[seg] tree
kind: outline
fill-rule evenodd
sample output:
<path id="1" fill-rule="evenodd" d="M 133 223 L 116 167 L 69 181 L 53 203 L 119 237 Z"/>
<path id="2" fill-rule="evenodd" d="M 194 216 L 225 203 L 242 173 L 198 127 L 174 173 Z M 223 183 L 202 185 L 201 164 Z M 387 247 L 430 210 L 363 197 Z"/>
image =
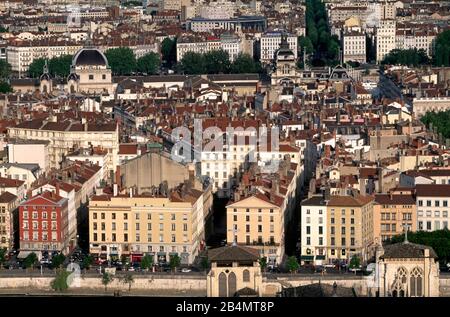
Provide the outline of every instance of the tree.
<path id="1" fill-rule="evenodd" d="M 93 257 L 90 255 L 89 255 L 85 257 L 84 258 L 82 262 L 82 265 L 84 269 L 89 269 L 93 262 Z"/>
<path id="2" fill-rule="evenodd" d="M 25 268 L 34 268 L 34 266 L 38 261 L 38 259 L 36 253 L 32 252 L 25 258 L 23 264 Z"/>
<path id="3" fill-rule="evenodd" d="M 167 37 L 162 41 L 161 46 L 161 52 L 163 59 L 167 64 L 170 68 L 176 61 L 176 46 L 177 40 L 176 38 L 172 40 L 171 38 Z"/>
<path id="4" fill-rule="evenodd" d="M 207 257 L 203 257 L 201 261 L 201 266 L 205 272 L 208 269 L 209 265 L 209 261 Z"/>
<path id="5" fill-rule="evenodd" d="M 436 112 L 427 112 L 420 120 L 428 127 L 429 127 L 431 123 L 433 127 L 436 127 L 437 131 L 437 132 L 442 134 L 444 138 L 450 138 L 450 125 L 447 123 L 450 122 L 450 110 L 446 110 L 448 111 Z"/>
<path id="6" fill-rule="evenodd" d="M 291 273 L 296 272 L 299 268 L 299 264 L 295 256 L 290 256 L 287 260 L 287 267 Z"/>
<path id="7" fill-rule="evenodd" d="M 228 52 L 221 49 L 219 50 L 213 50 L 208 52 L 204 54 L 204 61 L 207 74 L 218 74 L 229 73 L 231 65 Z"/>
<path id="8" fill-rule="evenodd" d="M 102 283 L 105 287 L 105 293 L 107 290 L 107 286 L 114 280 L 114 276 L 111 274 L 107 272 L 104 272 L 102 276 Z"/>
<path id="9" fill-rule="evenodd" d="M 126 47 L 121 47 L 117 48 L 108 49 L 105 53 L 106 58 L 107 57 L 109 65 L 114 75 L 129 75 L 133 73 L 136 69 L 136 60 L 135 56 L 133 52 L 130 48 Z"/>
<path id="10" fill-rule="evenodd" d="M 62 264 L 63 264 L 65 260 L 65 256 L 61 253 L 52 257 L 52 267 L 55 269 L 60 268 Z"/>
<path id="11" fill-rule="evenodd" d="M 8 29 L 2 26 L 0 26 L 0 33 L 3 33 L 8 32 Z"/>
<path id="12" fill-rule="evenodd" d="M 137 68 L 138 72 L 150 74 L 155 74 L 158 72 L 161 63 L 159 54 L 153 52 L 149 52 L 151 53 L 145 55 L 137 60 Z"/>
<path id="13" fill-rule="evenodd" d="M 314 48 L 312 43 L 309 37 L 301 36 L 298 40 L 299 45 L 302 51 L 302 53 L 304 52 L 308 55 L 313 53 L 314 52 Z"/>
<path id="14" fill-rule="evenodd" d="M 445 30 L 447 31 L 442 32 L 436 37 L 435 48 L 435 55 L 434 62 L 435 66 L 450 66 L 450 30 Z"/>
<path id="15" fill-rule="evenodd" d="M 45 64 L 45 59 L 41 58 L 33 60 L 33 61 L 29 66 L 28 73 L 30 77 L 35 78 L 39 77 L 42 75 L 44 66 Z"/>
<path id="16" fill-rule="evenodd" d="M 174 256 L 170 256 L 170 260 L 169 264 L 171 268 L 171 269 L 175 271 L 180 265 L 181 264 L 181 260 L 179 256 L 177 255 L 172 255 Z"/>
<path id="17" fill-rule="evenodd" d="M 264 271 L 266 270 L 267 266 L 267 257 L 261 257 L 259 260 L 259 264 L 261 269 Z"/>
<path id="18" fill-rule="evenodd" d="M 203 55 L 199 53 L 189 52 L 187 52 L 183 57 L 180 62 L 180 69 L 186 74 L 204 74 L 206 71 L 204 59 Z"/>
<path id="19" fill-rule="evenodd" d="M 349 268 L 350 269 L 355 269 L 355 275 L 356 273 L 356 268 L 357 270 L 360 266 L 360 260 L 358 256 L 354 255 L 353 255 L 350 261 Z"/>
<path id="20" fill-rule="evenodd" d="M 0 269 L 1 269 L 3 265 L 6 260 L 7 249 L 5 248 L 0 248 Z"/>
<path id="21" fill-rule="evenodd" d="M 256 73 L 260 72 L 260 65 L 254 61 L 254 60 L 250 55 L 242 53 L 240 53 L 231 65 L 231 73 Z"/>
<path id="22" fill-rule="evenodd" d="M 61 55 L 63 56 L 53 58 L 49 60 L 48 65 L 50 74 L 53 76 L 67 77 L 70 73 L 70 69 L 72 62 L 72 56 L 70 55 Z"/>
<path id="23" fill-rule="evenodd" d="M 152 268 L 154 260 L 153 261 L 153 256 L 149 255 L 146 255 L 142 257 L 141 262 L 141 268 L 149 270 L 148 269 Z"/>
<path id="24" fill-rule="evenodd" d="M 67 280 L 68 277 L 71 273 L 63 269 L 59 269 L 56 274 L 56 275 L 55 279 L 52 280 L 51 285 L 52 289 L 56 291 L 64 291 L 68 289 L 69 287 Z"/>
<path id="25" fill-rule="evenodd" d="M 12 87 L 6 82 L 4 81 L 0 81 L 0 93 L 8 93 L 13 91 Z"/>
<path id="26" fill-rule="evenodd" d="M 124 284 L 128 284 L 129 289 L 129 293 L 131 290 L 131 286 L 133 282 L 134 284 L 134 278 L 132 274 L 131 273 L 127 273 L 127 275 L 126 273 L 122 279 L 122 281 Z"/>
<path id="27" fill-rule="evenodd" d="M 9 63 L 4 60 L 0 60 L 0 79 L 4 80 L 9 78 L 11 71 L 11 66 Z"/>

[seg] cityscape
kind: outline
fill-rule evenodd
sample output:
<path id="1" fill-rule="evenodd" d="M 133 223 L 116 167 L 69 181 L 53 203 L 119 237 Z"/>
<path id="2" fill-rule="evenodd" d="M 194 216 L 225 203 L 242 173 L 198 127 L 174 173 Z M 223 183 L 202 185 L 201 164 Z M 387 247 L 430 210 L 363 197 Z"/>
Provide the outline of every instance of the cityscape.
<path id="1" fill-rule="evenodd" d="M 268 297 L 450 297 L 450 1 L 421 0 L 3 0 L 0 9 L 0 296 L 173 297 Z M 274 302 L 252 302 L 257 311 L 271 311 Z M 195 310 L 184 302 L 177 311 Z M 210 306 L 196 307 L 207 314 Z"/>

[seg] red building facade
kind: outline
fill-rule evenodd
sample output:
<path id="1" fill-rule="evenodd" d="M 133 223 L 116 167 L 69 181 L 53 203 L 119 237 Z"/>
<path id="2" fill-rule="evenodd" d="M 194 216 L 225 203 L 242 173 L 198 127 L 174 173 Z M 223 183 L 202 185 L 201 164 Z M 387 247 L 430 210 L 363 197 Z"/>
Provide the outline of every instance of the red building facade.
<path id="1" fill-rule="evenodd" d="M 31 198 L 19 206 L 20 247 L 20 251 L 30 251 L 39 252 L 47 250 L 50 251 L 60 251 L 64 253 L 68 252 L 70 248 L 70 244 L 68 232 L 68 200 L 60 196 L 58 190 L 56 193 L 47 191 Z"/>

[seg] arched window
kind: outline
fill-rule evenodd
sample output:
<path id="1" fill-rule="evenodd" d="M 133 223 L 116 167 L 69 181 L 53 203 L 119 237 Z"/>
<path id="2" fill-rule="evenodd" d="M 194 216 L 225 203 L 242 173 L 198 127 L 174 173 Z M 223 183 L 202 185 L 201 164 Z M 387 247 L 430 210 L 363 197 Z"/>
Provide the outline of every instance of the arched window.
<path id="1" fill-rule="evenodd" d="M 420 267 L 416 267 L 411 271 L 410 278 L 410 296 L 413 297 L 419 297 L 423 296 L 423 271 Z"/>
<path id="2" fill-rule="evenodd" d="M 228 296 L 234 296 L 237 290 L 236 285 L 236 276 L 234 272 L 231 272 L 228 277 Z"/>
<path id="3" fill-rule="evenodd" d="M 219 297 L 227 297 L 227 279 L 226 274 L 222 272 L 223 273 L 220 273 L 218 278 L 219 284 Z"/>
<path id="4" fill-rule="evenodd" d="M 407 271 L 404 267 L 399 267 L 395 275 L 395 279 L 391 287 L 393 297 L 403 297 L 405 296 L 405 292 L 408 272 Z"/>
<path id="5" fill-rule="evenodd" d="M 243 272 L 243 282 L 250 282 L 250 274 L 249 270 L 245 269 Z"/>
<path id="6" fill-rule="evenodd" d="M 73 93 L 71 94 L 75 93 L 75 89 L 73 85 L 71 85 L 70 88 L 70 93 Z"/>

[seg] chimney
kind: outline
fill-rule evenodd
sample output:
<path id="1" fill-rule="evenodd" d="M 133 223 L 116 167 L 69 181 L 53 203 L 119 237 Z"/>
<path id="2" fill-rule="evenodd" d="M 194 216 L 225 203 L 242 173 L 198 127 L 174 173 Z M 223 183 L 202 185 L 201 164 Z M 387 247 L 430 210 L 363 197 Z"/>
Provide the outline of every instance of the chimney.
<path id="1" fill-rule="evenodd" d="M 55 188 L 56 188 L 55 192 L 56 196 L 60 196 L 60 186 L 59 182 L 56 182 Z"/>
<path id="2" fill-rule="evenodd" d="M 393 198 L 393 192 L 392 189 L 389 193 L 390 197 L 391 202 Z"/>
<path id="3" fill-rule="evenodd" d="M 113 195 L 115 198 L 118 194 L 118 186 L 115 182 L 115 184 L 113 184 Z"/>
<path id="4" fill-rule="evenodd" d="M 129 188 L 129 197 L 132 198 L 133 196 L 133 188 L 131 188 L 133 187 Z"/>

